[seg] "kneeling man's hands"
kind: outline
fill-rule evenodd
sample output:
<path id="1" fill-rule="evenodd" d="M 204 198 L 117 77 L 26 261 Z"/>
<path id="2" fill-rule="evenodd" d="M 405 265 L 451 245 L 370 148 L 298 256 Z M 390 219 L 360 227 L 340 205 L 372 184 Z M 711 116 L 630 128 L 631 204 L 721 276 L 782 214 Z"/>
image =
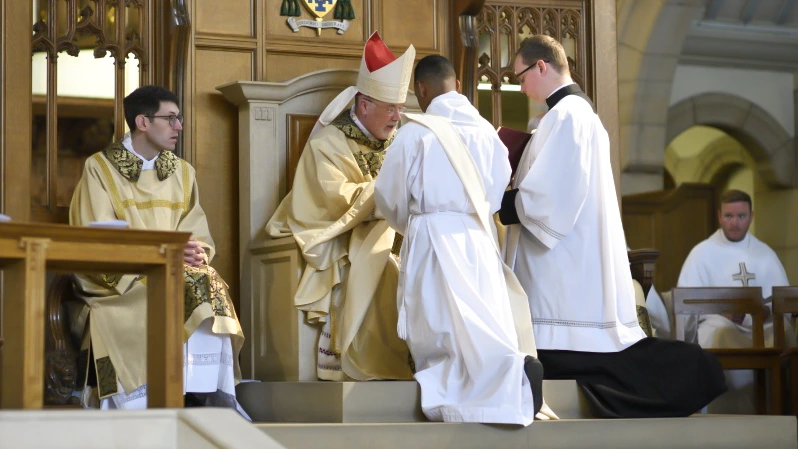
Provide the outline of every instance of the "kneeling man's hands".
<path id="1" fill-rule="evenodd" d="M 184 263 L 190 266 L 194 267 L 198 267 L 205 262 L 205 251 L 197 240 L 192 237 L 187 243 L 184 249 Z"/>

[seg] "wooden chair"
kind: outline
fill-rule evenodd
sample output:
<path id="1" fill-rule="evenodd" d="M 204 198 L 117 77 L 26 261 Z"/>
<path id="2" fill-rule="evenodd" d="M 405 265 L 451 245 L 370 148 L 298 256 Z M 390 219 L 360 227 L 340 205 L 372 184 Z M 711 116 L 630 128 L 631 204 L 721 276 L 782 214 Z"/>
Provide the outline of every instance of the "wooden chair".
<path id="1" fill-rule="evenodd" d="M 769 348 L 764 345 L 764 321 L 769 311 L 763 304 L 761 287 L 695 287 L 693 288 L 674 288 L 672 292 L 676 338 L 685 341 L 684 321 L 678 317 L 686 315 L 729 314 L 751 314 L 753 322 L 752 326 L 753 348 L 706 348 L 706 350 L 716 356 L 726 370 L 751 369 L 756 371 L 757 413 L 764 414 L 767 408 L 766 383 L 764 372 L 770 371 L 770 413 L 775 415 L 782 414 L 782 394 L 780 364 L 781 347 Z"/>
<path id="2" fill-rule="evenodd" d="M 68 319 L 64 312 L 64 306 L 69 302 L 81 300 L 74 295 L 72 275 L 68 274 L 56 274 L 48 285 L 46 298 L 45 319 L 46 323 L 45 330 L 46 357 L 45 370 L 45 406 L 74 406 L 79 404 L 78 398 L 71 396 L 76 387 L 78 375 L 77 358 L 77 348 L 70 335 Z"/>
<path id="3" fill-rule="evenodd" d="M 774 346 L 782 350 L 781 359 L 782 370 L 787 388 L 786 389 L 788 393 L 786 410 L 795 415 L 798 414 L 798 348 L 794 347 L 788 349 L 785 339 L 784 314 L 798 314 L 798 287 L 792 287 L 773 287 L 773 301 L 772 308 L 773 314 Z"/>

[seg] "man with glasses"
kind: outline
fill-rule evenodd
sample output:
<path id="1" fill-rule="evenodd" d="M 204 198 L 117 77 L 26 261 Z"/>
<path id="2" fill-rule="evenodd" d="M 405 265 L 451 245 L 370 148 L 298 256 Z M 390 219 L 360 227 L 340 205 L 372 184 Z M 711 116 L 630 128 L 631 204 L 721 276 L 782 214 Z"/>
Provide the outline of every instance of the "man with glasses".
<path id="1" fill-rule="evenodd" d="M 539 357 L 544 366 L 546 379 L 577 379 L 601 416 L 614 417 L 685 416 L 696 412 L 725 390 L 719 361 L 695 345 L 646 337 L 638 323 L 635 298 L 624 235 L 611 166 L 609 138 L 590 100 L 572 80 L 566 56 L 561 44 L 549 36 L 537 35 L 524 40 L 515 56 L 514 69 L 522 90 L 530 99 L 549 107 L 523 154 L 510 190 L 505 193 L 499 214 L 502 222 L 508 226 L 505 247 L 506 264 L 512 267 L 528 296 Z"/>
<path id="2" fill-rule="evenodd" d="M 375 32 L 366 43 L 356 84 L 343 91 L 323 111 L 300 157 L 292 187 L 267 225 L 267 233 L 274 238 L 293 236 L 301 251 L 306 264 L 294 298 L 294 306 L 306 312 L 307 321 L 321 329 L 317 352 L 317 376 L 325 380 L 411 379 L 412 375 L 408 347 L 396 334 L 397 318 L 396 297 L 398 273 L 397 261 L 391 254 L 396 234 L 374 207 L 374 183 L 397 128 L 405 101 L 415 55 L 412 45 L 398 59 Z"/>
<path id="3" fill-rule="evenodd" d="M 185 309 L 184 331 L 187 338 L 184 350 L 186 404 L 234 407 L 245 416 L 235 397 L 235 385 L 241 378 L 238 360 L 244 337 L 225 283 L 209 264 L 215 252 L 205 213 L 200 205 L 194 168 L 173 153 L 183 122 L 178 106 L 178 98 L 170 91 L 158 86 L 142 86 L 124 99 L 125 118 L 130 130 L 121 140 L 87 159 L 83 175 L 75 190 L 70 207 L 70 225 L 85 226 L 122 219 L 130 228 L 192 232 L 192 237 L 184 249 Z M 75 277 L 76 290 L 88 307 L 74 313 L 73 329 L 85 327 L 82 352 L 83 368 L 89 367 L 88 384 L 82 399 L 87 406 L 96 405 L 105 409 L 146 409 L 146 277 L 131 275 L 79 275 Z"/>

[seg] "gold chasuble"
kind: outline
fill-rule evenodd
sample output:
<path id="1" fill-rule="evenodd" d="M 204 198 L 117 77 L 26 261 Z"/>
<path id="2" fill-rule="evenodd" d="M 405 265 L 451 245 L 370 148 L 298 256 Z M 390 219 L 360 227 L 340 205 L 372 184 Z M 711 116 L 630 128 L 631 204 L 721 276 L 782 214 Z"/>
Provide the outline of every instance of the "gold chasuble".
<path id="1" fill-rule="evenodd" d="M 375 216 L 374 183 L 390 140 L 380 141 L 365 136 L 351 118 L 347 108 L 331 123 L 311 136 L 301 155 L 292 189 L 284 199 L 267 225 L 267 233 L 274 238 L 294 236 L 306 263 L 294 300 L 295 306 L 305 312 L 309 323 L 325 324 L 321 340 L 329 339 L 329 348 L 321 343 L 317 353 L 318 357 L 333 356 L 340 360 L 340 367 L 317 362 L 319 378 L 330 380 L 412 379 L 408 346 L 398 336 L 396 330 L 398 315 L 396 301 L 399 263 L 391 254 L 395 233 L 382 217 Z"/>
<path id="2" fill-rule="evenodd" d="M 238 357 L 244 337 L 225 283 L 214 269 L 208 265 L 215 252 L 204 211 L 200 207 L 194 168 L 171 152 L 163 151 L 156 161 L 154 170 L 142 170 L 142 160 L 116 142 L 105 150 L 90 157 L 86 162 L 81 180 L 75 190 L 70 208 L 70 225 L 86 226 L 93 221 L 126 220 L 131 228 L 190 232 L 206 251 L 206 263 L 198 268 L 184 265 L 185 297 L 173 299 L 185 301 L 184 340 L 188 339 L 205 319 L 213 318 L 212 332 L 231 335 L 236 383 L 241 379 Z M 76 275 L 77 294 L 89 305 L 88 330 L 83 350 L 91 350 L 95 364 L 100 399 L 117 393 L 117 379 L 127 394 L 146 383 L 146 277 L 131 274 L 127 275 Z"/>

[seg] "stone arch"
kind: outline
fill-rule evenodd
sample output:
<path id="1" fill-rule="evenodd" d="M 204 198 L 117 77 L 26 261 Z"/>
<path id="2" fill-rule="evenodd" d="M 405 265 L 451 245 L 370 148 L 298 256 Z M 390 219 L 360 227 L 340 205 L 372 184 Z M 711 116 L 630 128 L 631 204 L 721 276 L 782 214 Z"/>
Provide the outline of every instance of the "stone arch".
<path id="1" fill-rule="evenodd" d="M 693 126 L 700 125 L 710 126 L 722 130 L 740 142 L 749 152 L 756 164 L 756 170 L 769 188 L 783 188 L 795 186 L 795 160 L 793 139 L 781 125 L 767 112 L 757 105 L 741 97 L 724 93 L 704 93 L 683 100 L 669 108 L 665 138 L 668 143 L 681 133 Z"/>
<path id="2" fill-rule="evenodd" d="M 681 51 L 693 19 L 705 6 L 704 0 L 664 0 L 657 2 L 630 0 L 618 0 L 619 110 L 621 164 L 624 177 L 635 176 L 641 181 L 635 189 L 639 191 L 661 189 L 666 139 L 666 129 L 672 84 Z"/>

